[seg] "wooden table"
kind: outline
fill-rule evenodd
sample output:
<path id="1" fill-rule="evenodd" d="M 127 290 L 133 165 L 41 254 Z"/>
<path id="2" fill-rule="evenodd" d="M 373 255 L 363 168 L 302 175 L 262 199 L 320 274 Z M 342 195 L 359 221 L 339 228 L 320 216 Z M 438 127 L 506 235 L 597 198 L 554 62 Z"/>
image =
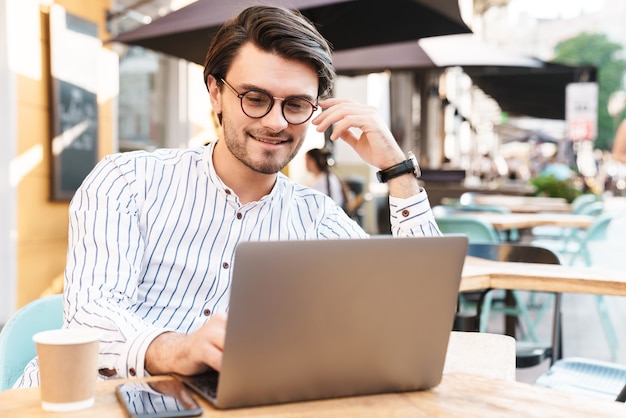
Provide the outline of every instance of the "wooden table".
<path id="1" fill-rule="evenodd" d="M 531 263 L 496 261 L 467 256 L 463 269 L 460 291 L 477 291 L 489 289 L 518 290 L 549 292 L 557 294 L 568 293 L 581 293 L 599 295 L 626 296 L 626 270 L 618 269 L 605 269 L 594 267 L 578 267 L 559 265 Z M 561 325 L 555 325 L 552 334 L 552 343 L 558 353 L 562 352 L 562 343 L 559 329 Z M 505 321 L 505 328 L 508 335 L 514 335 L 514 324 Z M 555 324 L 559 323 L 560 310 L 557 303 L 555 314 Z"/>
<path id="2" fill-rule="evenodd" d="M 486 212 L 459 212 L 454 215 L 467 217 L 470 216 L 484 221 L 493 225 L 496 230 L 503 231 L 514 229 L 528 229 L 537 226 L 544 226 L 548 225 L 552 226 L 580 228 L 586 229 L 592 224 L 595 218 L 594 216 L 574 214 L 540 213 L 513 213 L 509 214 Z"/>
<path id="3" fill-rule="evenodd" d="M 514 376 L 515 342 L 509 337 L 490 334 L 468 333 L 452 333 L 442 383 L 435 388 L 425 391 L 353 397 L 220 411 L 198 398 L 204 410 L 203 417 L 231 416 L 240 417 L 386 417 L 394 416 L 411 417 L 435 416 L 450 417 L 464 416 L 477 417 L 533 416 L 602 417 L 617 416 L 626 410 L 623 404 L 579 395 L 575 395 L 515 381 L 511 377 L 511 369 Z M 0 394 L 0 416 L 13 418 L 60 417 L 58 413 L 42 411 L 40 407 L 38 388 L 8 390 Z M 98 384 L 95 406 L 85 410 L 62 414 L 63 417 L 103 418 L 121 418 L 125 416 L 114 394 L 115 386 L 128 380 L 109 380 Z M 170 377 L 153 377 L 140 379 L 148 382 Z M 506 353 L 503 358 L 492 357 L 493 353 Z M 502 369 L 508 370 L 506 375 L 501 375 Z M 489 371 L 496 373 L 496 377 L 489 375 Z"/>
<path id="4" fill-rule="evenodd" d="M 616 269 L 605 269 L 594 267 L 584 267 L 530 263 L 494 261 L 468 256 L 464 265 L 460 290 L 467 291 L 490 289 L 523 290 L 562 293 L 582 293 L 602 295 L 626 296 L 626 270 Z"/>
<path id="5" fill-rule="evenodd" d="M 571 205 L 563 198 L 546 197 L 524 196 L 516 196 L 489 194 L 476 194 L 474 197 L 474 203 L 478 205 L 497 206 L 506 208 L 515 213 L 533 213 L 550 212 L 567 213 L 571 211 Z"/>
<path id="6" fill-rule="evenodd" d="M 569 418 L 608 417 L 623 416 L 626 407 L 621 403 L 567 393 L 519 382 L 494 379 L 472 374 L 452 373 L 445 375 L 440 385 L 431 390 L 418 392 L 400 393 L 345 398 L 220 411 L 215 409 L 201 399 L 199 401 L 204 410 L 203 417 L 417 417 L 431 416 L 452 417 L 504 417 L 508 416 L 545 417 L 565 416 Z M 0 416 L 14 418 L 59 417 L 58 413 L 41 411 L 38 388 L 16 390 L 0 393 Z M 108 381 L 98 385 L 98 391 L 95 405 L 90 409 L 62 414 L 63 417 L 99 418 L 121 418 L 125 416 L 113 392 L 115 386 L 120 381 Z"/>

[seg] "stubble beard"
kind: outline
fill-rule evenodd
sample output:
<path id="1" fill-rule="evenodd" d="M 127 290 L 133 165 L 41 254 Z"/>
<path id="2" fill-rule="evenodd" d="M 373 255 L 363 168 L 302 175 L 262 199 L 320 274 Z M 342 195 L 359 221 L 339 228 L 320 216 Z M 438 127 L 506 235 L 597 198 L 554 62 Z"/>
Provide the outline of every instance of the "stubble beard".
<path id="1" fill-rule="evenodd" d="M 255 141 L 249 135 L 256 136 L 257 133 L 261 136 L 273 136 L 264 132 L 253 132 L 247 131 L 239 133 L 229 124 L 226 118 L 223 118 L 222 125 L 223 123 L 224 140 L 227 147 L 232 155 L 242 163 L 252 170 L 262 174 L 275 174 L 280 171 L 294 158 L 301 147 L 304 141 L 303 139 L 299 140 L 290 135 L 291 144 L 298 142 L 297 146 L 293 148 L 287 157 L 281 158 L 278 152 L 265 151 L 260 157 L 256 158 L 250 154 L 246 146 L 249 141 Z"/>

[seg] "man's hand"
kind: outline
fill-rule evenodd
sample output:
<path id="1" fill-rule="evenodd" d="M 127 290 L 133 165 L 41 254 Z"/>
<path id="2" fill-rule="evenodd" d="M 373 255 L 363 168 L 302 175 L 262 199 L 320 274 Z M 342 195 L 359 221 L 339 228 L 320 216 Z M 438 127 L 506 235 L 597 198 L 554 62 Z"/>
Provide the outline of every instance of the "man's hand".
<path id="1" fill-rule="evenodd" d="M 168 332 L 160 335 L 149 345 L 145 358 L 145 370 L 153 375 L 171 373 L 177 373 L 183 375 L 191 375 L 205 372 L 209 367 L 220 371 L 226 328 L 227 314 L 214 314 L 202 327 L 192 334 L 186 335 L 173 332 Z"/>
<path id="2" fill-rule="evenodd" d="M 378 111 L 375 107 L 364 105 L 349 99 L 333 99 L 320 100 L 319 105 L 324 111 L 312 121 L 319 132 L 324 132 L 332 125 L 333 129 L 330 139 L 334 141 L 340 138 L 350 145 L 360 156 L 366 162 L 380 169 L 384 169 L 407 159 Z M 350 128 L 358 128 L 362 133 L 357 137 Z"/>
<path id="3" fill-rule="evenodd" d="M 378 110 L 374 107 L 364 105 L 349 99 L 333 98 L 319 101 L 319 105 L 324 111 L 311 121 L 316 126 L 317 132 L 325 132 L 331 125 L 333 129 L 330 139 L 334 141 L 340 138 L 354 149 L 364 161 L 380 169 L 385 169 L 406 160 L 407 158 L 384 121 Z M 405 198 L 421 192 L 418 183 L 414 177 L 410 175 L 396 177 L 388 182 L 390 196 Z M 356 128 L 361 131 L 361 135 L 356 136 L 350 128 Z"/>

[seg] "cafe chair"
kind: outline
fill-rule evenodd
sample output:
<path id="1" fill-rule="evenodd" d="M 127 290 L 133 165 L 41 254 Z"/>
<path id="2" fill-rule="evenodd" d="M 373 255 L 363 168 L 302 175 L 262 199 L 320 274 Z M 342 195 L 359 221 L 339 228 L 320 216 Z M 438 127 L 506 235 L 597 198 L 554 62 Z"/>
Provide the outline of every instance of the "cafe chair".
<path id="1" fill-rule="evenodd" d="M 469 242 L 486 242 L 490 243 L 501 242 L 500 237 L 492 225 L 482 220 L 475 218 L 470 215 L 451 214 L 447 215 L 442 215 L 435 211 L 435 219 L 440 231 L 444 234 L 465 234 L 468 238 Z"/>
<path id="2" fill-rule="evenodd" d="M 580 231 L 576 236 L 572 234 L 570 238 L 575 237 L 566 245 L 567 249 L 560 248 L 561 258 L 569 256 L 567 263 L 569 265 L 574 265 L 579 262 L 588 268 L 594 264 L 591 255 L 589 246 L 592 242 L 605 240 L 609 226 L 615 217 L 618 216 L 615 212 L 608 212 L 597 215 L 591 226 L 584 230 Z M 612 360 L 615 361 L 617 357 L 618 343 L 616 332 L 606 305 L 605 299 L 603 295 L 595 295 L 597 309 L 603 329 L 609 348 Z M 544 246 L 548 248 L 554 248 L 543 243 L 535 241 L 533 245 Z M 601 202 L 594 202 L 589 205 L 594 205 Z M 560 250 L 556 247 L 555 252 Z"/>
<path id="3" fill-rule="evenodd" d="M 612 212 L 607 212 L 598 216 L 587 230 L 583 234 L 579 239 L 577 251 L 573 252 L 568 264 L 574 265 L 580 258 L 584 266 L 589 267 L 593 266 L 594 264 L 590 250 L 590 246 L 592 242 L 601 241 L 606 240 L 609 227 L 612 221 L 619 217 L 623 216 L 623 214 Z M 609 345 L 612 360 L 616 361 L 617 357 L 618 343 L 616 332 L 606 305 L 605 299 L 603 295 L 596 295 L 596 304 L 606 338 Z"/>
<path id="4" fill-rule="evenodd" d="M 559 359 L 543 374 L 533 382 L 537 385 L 577 394 L 582 394 L 622 402 L 626 401 L 626 366 L 615 363 L 578 357 Z"/>
<path id="5" fill-rule="evenodd" d="M 436 221 L 440 230 L 443 234 L 462 234 L 467 236 L 470 243 L 476 243 L 480 242 L 493 243 L 500 242 L 500 237 L 492 225 L 484 221 L 469 216 L 455 215 L 449 207 L 444 207 L 438 206 L 433 209 Z M 482 313 L 482 319 L 474 317 L 466 317 L 462 314 L 457 315 L 457 321 L 469 321 L 468 324 L 458 325 L 459 329 L 472 329 L 479 327 L 480 332 L 485 332 L 488 319 L 491 311 L 490 300 L 489 306 L 485 305 L 480 310 Z M 459 294 L 459 306 L 462 311 L 473 310 L 477 309 L 476 305 L 479 298 L 480 292 L 467 292 Z"/>
<path id="6" fill-rule="evenodd" d="M 584 231 L 579 228 L 571 227 L 543 226 L 538 226 L 531 229 L 534 244 L 548 247 L 564 255 L 571 255 L 571 253 L 576 252 L 577 246 Z M 594 216 L 598 216 L 604 211 L 604 202 L 599 199 L 596 195 L 590 194 L 585 194 L 576 198 L 572 204 L 572 208 L 571 213 L 574 214 Z"/>
<path id="7" fill-rule="evenodd" d="M 596 202 L 601 202 L 599 197 L 597 195 L 590 193 L 585 193 L 575 198 L 570 205 L 570 213 L 575 214 L 583 214 L 593 212 L 595 208 L 588 206 Z M 537 238 L 544 238 L 560 240 L 566 234 L 570 231 L 570 228 L 555 226 L 536 226 L 531 229 L 533 236 Z"/>
<path id="8" fill-rule="evenodd" d="M 553 328 L 549 343 L 540 342 L 535 330 L 538 321 L 537 317 L 533 320 L 530 316 L 529 310 L 519 291 L 510 291 L 517 308 L 502 309 L 505 314 L 514 315 L 518 318 L 522 318 L 531 337 L 529 341 L 517 341 L 516 366 L 520 368 L 533 367 L 548 359 L 552 362 L 561 358 L 562 346 L 560 307 L 560 295 L 555 295 L 551 297 L 547 297 L 543 304 L 547 306 L 553 306 Z M 470 243 L 467 255 L 497 261 L 537 263 L 548 264 L 560 264 L 560 259 L 555 253 L 545 248 L 513 243 Z M 492 305 L 492 290 L 483 294 L 483 302 L 478 304 L 480 308 Z M 478 312 L 481 327 L 489 319 L 484 317 L 483 312 Z"/>
<path id="9" fill-rule="evenodd" d="M 56 294 L 38 299 L 27 304 L 14 313 L 8 320 L 0 332 L 0 391 L 10 389 L 23 372 L 26 364 L 36 356 L 36 347 L 31 337 L 38 332 L 53 329 L 61 328 L 63 324 L 63 299 L 61 294 Z"/>
<path id="10" fill-rule="evenodd" d="M 451 212 L 456 212 L 461 215 L 464 212 L 488 212 L 495 213 L 510 214 L 511 210 L 503 206 L 482 204 L 476 203 L 475 195 L 471 192 L 464 192 L 458 200 L 450 202 L 444 206 L 449 207 Z M 496 232 L 500 235 L 500 241 L 510 241 L 515 242 L 520 240 L 520 234 L 517 229 L 513 229 L 509 231 Z"/>
<path id="11" fill-rule="evenodd" d="M 498 312 L 517 317 L 532 344 L 519 343 L 519 352 L 516 359 L 517 367 L 530 367 L 538 364 L 549 357 L 552 349 L 543 346 L 537 347 L 539 339 L 535 330 L 537 321 L 533 320 L 528 310 L 528 306 L 521 293 L 517 291 L 509 292 L 515 301 L 514 306 L 507 306 L 501 298 L 495 298 L 492 291 L 486 292 L 464 292 L 459 295 L 459 311 L 457 315 L 455 329 L 466 330 L 477 330 L 481 332 L 486 332 L 490 317 L 493 312 Z M 491 224 L 470 216 L 454 215 L 447 215 L 441 210 L 436 210 L 434 214 L 440 230 L 443 234 L 465 234 L 470 242 L 468 255 L 497 260 L 507 257 L 503 254 L 510 254 L 510 259 L 505 261 L 525 261 L 532 262 L 540 256 L 534 253 L 551 254 L 550 263 L 559 263 L 558 257 L 546 249 L 529 250 L 528 255 L 521 256 L 518 248 L 511 253 L 504 250 L 511 244 L 504 244 Z M 467 316 L 467 310 L 476 312 L 475 316 Z M 481 255 L 473 254 L 472 251 L 480 251 Z M 481 251 L 480 243 L 486 245 Z"/>

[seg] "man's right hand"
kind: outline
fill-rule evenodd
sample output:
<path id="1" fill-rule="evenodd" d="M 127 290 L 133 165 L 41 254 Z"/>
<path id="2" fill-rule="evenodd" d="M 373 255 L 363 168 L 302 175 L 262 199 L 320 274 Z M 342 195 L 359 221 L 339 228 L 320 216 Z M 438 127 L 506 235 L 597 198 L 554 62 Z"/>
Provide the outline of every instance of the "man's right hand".
<path id="1" fill-rule="evenodd" d="M 152 375 L 175 373 L 183 375 L 191 375 L 205 372 L 209 367 L 220 371 L 226 328 L 227 314 L 219 313 L 213 315 L 202 327 L 195 332 L 187 335 L 171 332 L 167 332 L 160 335 L 149 345 L 145 357 L 145 370 Z"/>

